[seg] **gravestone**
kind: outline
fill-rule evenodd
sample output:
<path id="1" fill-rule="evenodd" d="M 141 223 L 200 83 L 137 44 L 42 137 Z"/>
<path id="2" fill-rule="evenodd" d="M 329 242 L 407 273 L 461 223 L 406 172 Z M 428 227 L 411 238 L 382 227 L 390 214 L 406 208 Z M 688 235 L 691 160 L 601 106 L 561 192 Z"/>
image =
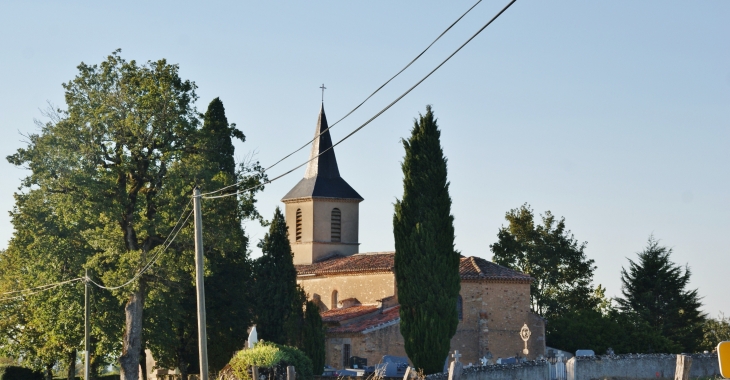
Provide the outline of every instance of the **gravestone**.
<path id="1" fill-rule="evenodd" d="M 514 357 L 511 357 L 507 358 L 501 359 L 501 363 L 499 364 L 517 364 L 517 359 Z"/>
<path id="2" fill-rule="evenodd" d="M 575 356 L 595 356 L 595 352 L 593 350 L 585 349 L 580 349 L 582 350 L 577 350 Z"/>
<path id="3" fill-rule="evenodd" d="M 384 355 L 381 360 L 381 363 L 375 365 L 374 369 L 377 375 L 381 377 L 403 377 L 409 365 L 407 357 L 401 357 L 388 355 Z"/>
<path id="4" fill-rule="evenodd" d="M 367 360 L 368 359 L 355 356 L 353 356 L 349 358 L 349 364 L 350 368 L 357 369 L 363 369 L 368 366 L 367 365 Z"/>

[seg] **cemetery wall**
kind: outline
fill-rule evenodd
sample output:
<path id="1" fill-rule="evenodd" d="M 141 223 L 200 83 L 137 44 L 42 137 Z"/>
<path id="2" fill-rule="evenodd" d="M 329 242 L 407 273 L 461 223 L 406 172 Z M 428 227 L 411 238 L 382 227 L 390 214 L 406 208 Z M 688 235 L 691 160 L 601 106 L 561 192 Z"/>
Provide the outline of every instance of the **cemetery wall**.
<path id="1" fill-rule="evenodd" d="M 310 299 L 319 297 L 321 301 L 322 312 L 328 310 L 332 307 L 332 296 L 334 291 L 337 291 L 337 299 L 340 301 L 350 298 L 356 298 L 361 304 L 374 304 L 379 300 L 396 294 L 395 285 L 395 276 L 391 273 L 377 273 L 371 274 L 355 273 L 352 275 L 344 275 L 340 274 L 332 276 L 301 277 L 297 279 L 297 283 L 301 286 L 308 295 Z"/>
<path id="2" fill-rule="evenodd" d="M 629 354 L 627 355 L 612 355 L 571 358 L 566 364 L 567 374 L 567 380 L 616 379 L 674 379 L 677 355 L 663 354 Z M 707 377 L 714 377 L 719 376 L 718 358 L 716 354 L 693 354 L 690 372 L 690 378 Z"/>
<path id="3" fill-rule="evenodd" d="M 540 361 L 528 361 L 523 363 L 502 365 L 498 364 L 483 366 L 467 367 L 463 369 L 459 380 L 544 380 L 549 379 L 549 367 L 546 361 L 542 360 Z M 426 376 L 425 380 L 448 380 L 448 373 L 440 373 Z"/>

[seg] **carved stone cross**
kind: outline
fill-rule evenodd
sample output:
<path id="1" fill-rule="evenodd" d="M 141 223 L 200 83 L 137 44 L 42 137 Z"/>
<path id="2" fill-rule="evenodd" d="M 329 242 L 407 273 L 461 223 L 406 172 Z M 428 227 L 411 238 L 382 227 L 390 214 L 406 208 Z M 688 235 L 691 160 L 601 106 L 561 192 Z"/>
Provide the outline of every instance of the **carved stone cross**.
<path id="1" fill-rule="evenodd" d="M 451 357 L 453 357 L 455 362 L 459 362 L 460 357 L 462 357 L 458 350 L 455 350 Z"/>

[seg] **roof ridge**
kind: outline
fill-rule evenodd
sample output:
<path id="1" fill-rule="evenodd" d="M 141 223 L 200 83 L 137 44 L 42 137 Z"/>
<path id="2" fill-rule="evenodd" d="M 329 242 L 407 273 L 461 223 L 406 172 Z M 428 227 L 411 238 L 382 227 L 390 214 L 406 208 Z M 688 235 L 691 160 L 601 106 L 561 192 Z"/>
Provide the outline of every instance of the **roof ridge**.
<path id="1" fill-rule="evenodd" d="M 477 263 L 474 256 L 469 256 L 470 261 L 472 265 L 476 270 L 478 272 L 480 277 L 484 275 L 484 273 L 481 268 Z"/>

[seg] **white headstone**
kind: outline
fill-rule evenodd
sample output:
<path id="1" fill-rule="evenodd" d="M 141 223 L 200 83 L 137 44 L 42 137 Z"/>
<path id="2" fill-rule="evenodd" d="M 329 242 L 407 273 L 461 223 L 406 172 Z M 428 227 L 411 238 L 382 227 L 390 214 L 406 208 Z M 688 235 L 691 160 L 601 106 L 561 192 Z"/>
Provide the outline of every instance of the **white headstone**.
<path id="1" fill-rule="evenodd" d="M 254 346 L 258 341 L 257 335 L 256 326 L 253 326 L 249 335 L 248 340 L 248 348 L 253 348 Z"/>

